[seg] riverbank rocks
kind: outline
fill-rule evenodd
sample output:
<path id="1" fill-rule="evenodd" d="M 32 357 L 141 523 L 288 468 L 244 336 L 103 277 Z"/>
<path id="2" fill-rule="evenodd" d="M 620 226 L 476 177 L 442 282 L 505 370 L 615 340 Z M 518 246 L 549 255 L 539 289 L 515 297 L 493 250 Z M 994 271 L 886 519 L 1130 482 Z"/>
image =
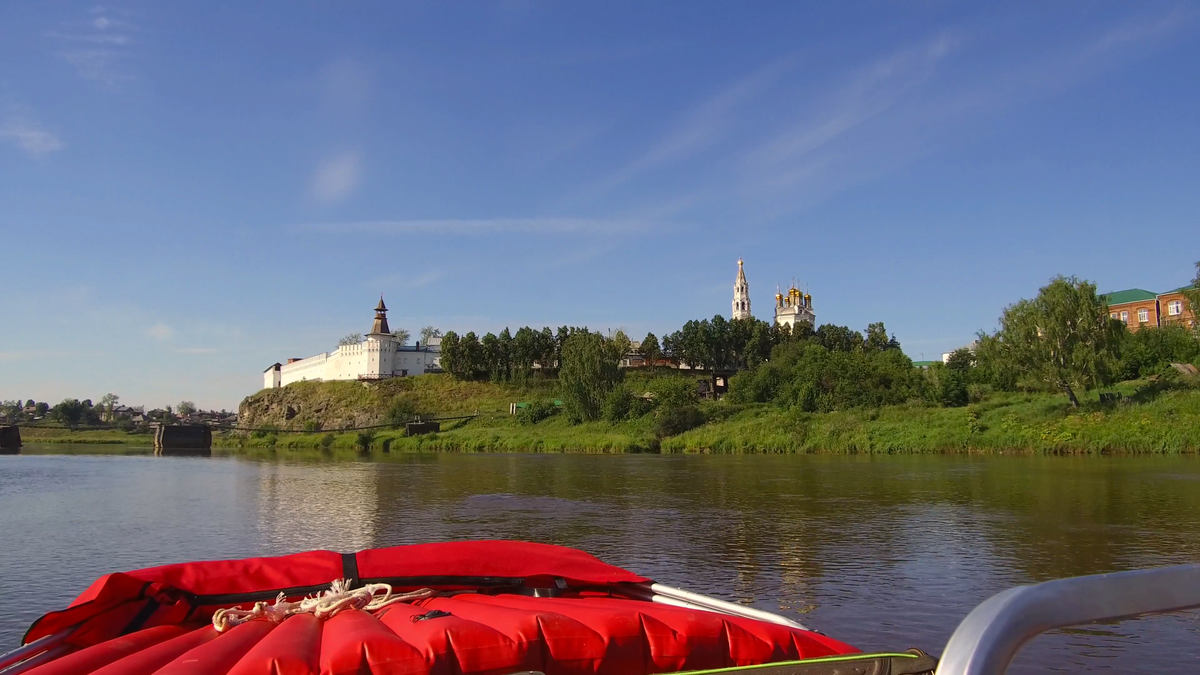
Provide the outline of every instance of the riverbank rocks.
<path id="1" fill-rule="evenodd" d="M 332 382 L 300 382 L 276 389 L 265 389 L 243 400 L 239 407 L 239 427 L 255 429 L 277 429 L 281 431 L 332 431 L 380 424 L 396 395 L 377 386 L 364 387 L 357 381 L 336 381 Z"/>

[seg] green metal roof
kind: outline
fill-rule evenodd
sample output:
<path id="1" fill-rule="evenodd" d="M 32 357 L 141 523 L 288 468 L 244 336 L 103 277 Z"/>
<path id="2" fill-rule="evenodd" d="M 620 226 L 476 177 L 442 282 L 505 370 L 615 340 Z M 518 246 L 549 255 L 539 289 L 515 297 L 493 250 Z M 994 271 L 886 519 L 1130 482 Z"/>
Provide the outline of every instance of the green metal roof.
<path id="1" fill-rule="evenodd" d="M 1197 287 L 1191 285 L 1187 285 L 1173 290 L 1168 291 L 1158 295 L 1164 295 L 1170 293 L 1182 293 L 1186 291 L 1193 290 Z"/>
<path id="2" fill-rule="evenodd" d="M 1102 295 L 1103 299 L 1110 305 L 1118 305 L 1133 302 L 1151 300 L 1155 300 L 1159 294 L 1141 289 L 1129 289 L 1109 293 Z"/>

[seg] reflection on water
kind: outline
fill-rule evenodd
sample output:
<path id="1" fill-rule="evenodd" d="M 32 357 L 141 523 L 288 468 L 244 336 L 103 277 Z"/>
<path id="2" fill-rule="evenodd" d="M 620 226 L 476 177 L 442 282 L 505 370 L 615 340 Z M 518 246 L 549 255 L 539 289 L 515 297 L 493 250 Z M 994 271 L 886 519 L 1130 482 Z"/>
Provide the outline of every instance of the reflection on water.
<path id="1" fill-rule="evenodd" d="M 399 455 L 378 462 L 278 461 L 216 457 L 212 459 L 92 454 L 94 447 L 66 457 L 60 448 L 33 447 L 19 456 L 0 457 L 0 651 L 16 645 L 22 630 L 41 613 L 61 607 L 96 577 L 106 572 L 188 560 L 269 555 L 321 548 L 343 551 L 405 543 L 468 538 L 515 538 L 571 545 L 666 583 L 779 611 L 865 649 L 925 648 L 939 652 L 955 625 L 976 603 L 1009 586 L 1057 577 L 1194 561 L 1200 552 L 1200 462 L 1192 458 L 1097 458 L 760 456 L 731 457 L 448 455 Z M 1020 655 L 1015 673 L 1070 669 L 1170 671 L 1200 655 L 1200 626 L 1187 614 L 1064 631 L 1039 638 Z"/>

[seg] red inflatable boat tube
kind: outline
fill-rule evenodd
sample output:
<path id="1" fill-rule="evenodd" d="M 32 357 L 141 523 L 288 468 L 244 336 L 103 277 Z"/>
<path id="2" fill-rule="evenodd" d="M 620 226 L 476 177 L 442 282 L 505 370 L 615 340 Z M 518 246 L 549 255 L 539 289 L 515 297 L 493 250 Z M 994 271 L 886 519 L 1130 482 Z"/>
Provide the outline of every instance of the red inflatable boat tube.
<path id="1" fill-rule="evenodd" d="M 817 633 L 740 616 L 656 603 L 627 596 L 622 585 L 650 580 L 573 549 L 533 543 L 480 541 L 393 547 L 344 555 L 323 550 L 279 557 L 162 566 L 101 577 L 66 609 L 40 618 L 28 632 L 25 642 L 70 629 L 61 649 L 68 654 L 28 670 L 27 675 L 351 675 L 501 675 L 534 670 L 550 675 L 638 675 L 758 664 L 858 652 L 855 648 Z M 429 587 L 443 592 L 373 609 L 345 609 L 324 619 L 305 612 L 273 618 L 255 614 L 219 634 L 210 621 L 216 607 L 248 606 L 281 594 L 295 599 L 327 589 L 332 580 L 350 578 L 352 589 L 368 583 L 389 583 L 398 591 Z"/>

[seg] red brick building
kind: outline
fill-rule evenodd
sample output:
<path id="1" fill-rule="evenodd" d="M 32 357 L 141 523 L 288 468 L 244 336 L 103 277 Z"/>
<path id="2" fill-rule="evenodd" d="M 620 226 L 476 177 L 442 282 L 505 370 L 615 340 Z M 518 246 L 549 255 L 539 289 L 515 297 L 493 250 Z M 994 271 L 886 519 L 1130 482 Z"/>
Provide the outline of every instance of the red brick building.
<path id="1" fill-rule="evenodd" d="M 1106 294 L 1102 297 L 1109 305 L 1110 316 L 1122 320 L 1132 332 L 1148 326 L 1156 327 L 1160 325 L 1160 320 L 1158 294 L 1141 289 L 1130 289 Z"/>
<path id="2" fill-rule="evenodd" d="M 1191 307 L 1183 292 L 1192 287 L 1186 286 L 1181 288 L 1157 295 L 1157 301 L 1161 310 L 1161 325 L 1180 324 L 1189 327 L 1195 327 L 1196 323 L 1195 308 Z"/>

